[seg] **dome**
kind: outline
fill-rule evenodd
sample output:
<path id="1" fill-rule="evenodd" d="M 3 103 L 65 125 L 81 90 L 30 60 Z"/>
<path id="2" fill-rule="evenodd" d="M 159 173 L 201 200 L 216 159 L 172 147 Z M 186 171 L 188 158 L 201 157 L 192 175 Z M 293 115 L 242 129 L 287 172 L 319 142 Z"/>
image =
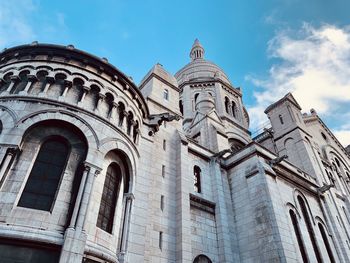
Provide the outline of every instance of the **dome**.
<path id="1" fill-rule="evenodd" d="M 192 80 L 205 81 L 210 80 L 219 79 L 224 82 L 231 85 L 231 84 L 227 76 L 221 68 L 215 64 L 211 62 L 204 59 L 204 49 L 197 39 L 196 39 L 192 47 L 190 54 L 192 61 L 181 69 L 174 75 L 177 80 L 179 85 L 187 81 L 194 81 Z"/>
<path id="2" fill-rule="evenodd" d="M 202 91 L 199 95 L 197 99 L 196 108 L 196 110 L 198 110 L 202 112 L 203 113 L 209 112 L 211 109 L 215 108 L 215 103 L 213 98 L 208 92 L 204 91 Z"/>

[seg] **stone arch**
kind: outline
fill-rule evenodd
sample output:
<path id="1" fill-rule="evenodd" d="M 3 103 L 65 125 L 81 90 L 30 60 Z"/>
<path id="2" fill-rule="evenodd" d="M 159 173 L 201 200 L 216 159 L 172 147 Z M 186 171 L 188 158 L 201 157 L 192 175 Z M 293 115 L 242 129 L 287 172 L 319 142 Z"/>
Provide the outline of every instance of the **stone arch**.
<path id="1" fill-rule="evenodd" d="M 34 69 L 39 70 L 45 70 L 49 72 L 53 71 L 54 69 L 52 67 L 44 65 L 39 65 L 41 66 L 38 66 Z"/>
<path id="2" fill-rule="evenodd" d="M 193 263 L 212 263 L 212 260 L 207 256 L 203 254 L 199 254 L 201 255 L 198 255 L 194 258 Z"/>
<path id="3" fill-rule="evenodd" d="M 88 77 L 87 77 L 83 74 L 76 72 L 75 72 L 71 74 L 74 80 L 74 77 L 76 77 L 80 78 L 84 80 L 84 86 L 87 81 L 88 83 Z"/>
<path id="4" fill-rule="evenodd" d="M 298 209 L 295 205 L 290 202 L 287 202 L 285 205 L 287 209 L 287 211 L 292 210 L 293 210 L 298 217 L 301 218 L 301 217 L 300 213 Z"/>
<path id="5" fill-rule="evenodd" d="M 294 189 L 293 194 L 294 203 L 296 204 L 296 208 L 297 206 L 300 210 L 298 203 L 298 201 L 297 199 L 299 195 L 303 200 L 306 206 L 308 212 L 312 221 L 313 225 L 315 225 L 315 217 L 314 217 L 310 207 L 307 199 L 305 195 L 298 189 Z"/>
<path id="6" fill-rule="evenodd" d="M 25 65 L 18 67 L 18 71 L 25 70 L 34 71 L 35 69 L 35 67 L 31 65 Z"/>
<path id="7" fill-rule="evenodd" d="M 55 75 L 59 73 L 65 74 L 67 77 L 73 74 L 68 70 L 63 68 L 56 68 L 53 70 L 55 73 Z"/>
<path id="8" fill-rule="evenodd" d="M 129 172 L 130 176 L 130 179 L 129 192 L 133 193 L 134 189 L 135 181 L 137 177 L 137 164 L 136 157 L 140 156 L 136 148 L 135 148 L 128 144 L 125 140 L 118 138 L 107 138 L 101 141 L 100 151 L 102 156 L 106 156 L 109 152 L 113 151 L 117 151 L 122 153 L 125 155 L 128 165 Z"/>
<path id="9" fill-rule="evenodd" d="M 9 122 L 4 122 L 3 120 L 6 118 L 12 120 L 10 125 L 4 125 L 3 129 L 4 128 L 13 128 L 15 127 L 17 122 L 18 116 L 15 111 L 5 106 L 1 105 L 0 104 L 0 109 L 3 113 L 4 111 L 8 117 L 5 116 L 4 118 L 2 117 L 0 117 L 2 121 L 7 124 Z M 2 116 L 1 112 L 0 113 Z"/>
<path id="10" fill-rule="evenodd" d="M 91 87 L 93 84 L 94 84 L 100 88 L 100 90 L 103 90 L 104 86 L 100 81 L 93 79 L 89 79 L 88 82 Z"/>
<path id="11" fill-rule="evenodd" d="M 126 99 L 120 96 L 118 96 L 116 100 L 116 103 L 119 104 L 120 104 L 120 103 L 124 105 L 124 109 L 125 111 L 129 111 L 129 105 Z"/>
<path id="12" fill-rule="evenodd" d="M 86 138 L 88 146 L 88 151 L 87 158 L 90 156 L 95 156 L 94 151 L 99 149 L 99 140 L 97 135 L 94 130 L 89 123 L 82 118 L 68 111 L 52 109 L 48 109 L 26 115 L 17 121 L 15 126 L 18 127 L 17 131 L 20 131 L 22 137 L 24 132 L 30 127 L 35 124 L 45 120 L 59 120 L 67 122 L 73 125 L 79 129 L 83 133 Z"/>

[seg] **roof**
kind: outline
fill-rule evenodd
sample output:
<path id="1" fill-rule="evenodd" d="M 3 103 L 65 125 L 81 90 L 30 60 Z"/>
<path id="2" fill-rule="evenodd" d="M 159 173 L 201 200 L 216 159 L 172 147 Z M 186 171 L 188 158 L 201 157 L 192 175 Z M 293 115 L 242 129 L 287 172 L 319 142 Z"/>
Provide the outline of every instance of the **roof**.
<path id="1" fill-rule="evenodd" d="M 296 100 L 293 95 L 290 92 L 286 94 L 286 95 L 276 102 L 267 107 L 265 111 L 264 110 L 265 115 L 267 113 L 284 102 L 287 101 L 291 102 L 292 104 L 300 110 L 301 110 L 301 107 Z"/>
<path id="2" fill-rule="evenodd" d="M 139 86 L 143 86 L 141 85 L 153 74 L 159 77 L 173 86 L 178 87 L 178 84 L 176 78 L 171 74 L 167 71 L 165 70 L 161 64 L 158 63 L 154 65 L 141 81 Z"/>
<path id="3" fill-rule="evenodd" d="M 205 51 L 203 47 L 197 39 L 196 39 L 193 44 L 190 52 L 190 56 L 192 61 L 186 65 L 175 74 L 175 78 L 177 79 L 179 86 L 183 83 L 189 81 L 210 81 L 214 80 L 219 79 L 225 83 L 231 85 L 230 81 L 224 71 L 218 66 L 212 62 L 204 59 L 204 55 Z"/>

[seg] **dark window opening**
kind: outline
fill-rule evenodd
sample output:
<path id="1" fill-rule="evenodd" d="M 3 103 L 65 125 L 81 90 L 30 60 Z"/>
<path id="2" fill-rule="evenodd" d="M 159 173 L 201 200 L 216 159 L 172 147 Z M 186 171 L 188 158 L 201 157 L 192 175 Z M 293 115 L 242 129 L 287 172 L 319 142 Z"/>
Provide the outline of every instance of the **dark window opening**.
<path id="1" fill-rule="evenodd" d="M 307 211 L 307 209 L 304 200 L 299 196 L 298 195 L 298 200 L 307 228 L 314 251 L 318 262 L 323 262 L 320 254 L 315 235 L 314 230 L 313 231 L 311 220 Z"/>
<path id="2" fill-rule="evenodd" d="M 66 142 L 60 137 L 54 137 L 44 142 L 41 147 L 30 174 L 18 204 L 18 206 L 42 210 L 49 211 L 51 210 L 54 200 L 58 190 L 61 179 L 69 154 L 69 148 Z"/>
<path id="3" fill-rule="evenodd" d="M 198 166 L 194 166 L 194 191 L 198 193 L 201 193 L 201 170 Z"/>
<path id="4" fill-rule="evenodd" d="M 112 233 L 115 210 L 120 187 L 121 178 L 122 174 L 121 173 L 121 169 L 119 165 L 115 163 L 111 163 L 108 167 L 104 184 L 102 196 L 99 211 L 97 222 L 97 226 L 108 233 Z"/>
<path id="5" fill-rule="evenodd" d="M 179 109 L 182 115 L 183 115 L 183 103 L 181 99 L 179 102 Z"/>
<path id="6" fill-rule="evenodd" d="M 321 233 L 323 241 L 327 251 L 329 257 L 331 262 L 335 262 L 335 261 L 330 245 L 328 241 L 327 235 L 323 226 L 321 223 L 318 223 L 319 229 Z"/>
<path id="7" fill-rule="evenodd" d="M 281 124 L 284 124 L 284 121 L 282 115 L 279 115 L 279 119 Z"/>
<path id="8" fill-rule="evenodd" d="M 302 238 L 302 236 L 299 227 L 296 215 L 295 215 L 294 211 L 290 210 L 289 211 L 290 216 L 293 226 L 294 230 L 297 240 L 300 252 L 304 263 L 308 262 L 308 260 L 306 252 Z"/>

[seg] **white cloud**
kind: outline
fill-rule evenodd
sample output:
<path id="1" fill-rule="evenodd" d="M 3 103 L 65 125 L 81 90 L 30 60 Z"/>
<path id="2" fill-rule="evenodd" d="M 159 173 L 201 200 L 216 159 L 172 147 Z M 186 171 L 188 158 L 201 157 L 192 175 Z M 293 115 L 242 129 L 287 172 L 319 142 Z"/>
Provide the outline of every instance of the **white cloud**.
<path id="1" fill-rule="evenodd" d="M 0 49 L 22 44 L 28 44 L 35 40 L 42 42 L 58 42 L 60 43 L 67 38 L 68 27 L 66 25 L 65 15 L 57 10 L 50 10 L 49 14 L 47 10 L 43 9 L 38 0 L 16 0 L 16 4 L 12 1 L 0 1 Z"/>
<path id="2" fill-rule="evenodd" d="M 35 11 L 36 7 L 33 1 L 29 0 L 19 0 L 15 3 L 12 1 L 0 1 L 0 48 L 8 47 L 9 46 L 15 44 L 32 41 L 36 37 L 31 26 L 29 24 L 29 16 Z"/>
<path id="3" fill-rule="evenodd" d="M 252 121 L 252 130 L 256 129 L 261 123 L 267 121 L 262 112 L 267 106 L 284 96 L 287 92 L 292 92 L 304 110 L 315 108 L 321 117 L 335 117 L 346 110 L 344 104 L 350 103 L 350 27 L 339 28 L 331 25 L 324 25 L 319 28 L 315 28 L 306 23 L 299 32 L 287 31 L 279 32 L 268 44 L 268 50 L 270 57 L 278 61 L 270 68 L 269 75 L 266 79 L 261 79 L 248 76 L 247 79 L 261 89 L 254 93 L 257 104 L 249 110 Z M 350 119 L 339 116 L 339 122 L 336 126 L 330 127 L 336 130 L 340 140 L 344 144 L 350 144 L 350 137 L 349 133 L 350 129 L 343 130 L 339 127 L 344 124 L 343 120 L 350 124 Z"/>

